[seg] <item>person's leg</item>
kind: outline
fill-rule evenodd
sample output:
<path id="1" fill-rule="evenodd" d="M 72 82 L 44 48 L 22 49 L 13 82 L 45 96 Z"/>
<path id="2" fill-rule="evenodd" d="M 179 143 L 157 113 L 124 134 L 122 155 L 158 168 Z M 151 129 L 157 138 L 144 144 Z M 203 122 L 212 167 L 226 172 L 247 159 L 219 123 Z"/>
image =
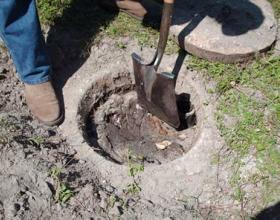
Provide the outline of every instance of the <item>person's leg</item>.
<path id="1" fill-rule="evenodd" d="M 1 36 L 9 50 L 12 57 L 18 73 L 22 81 L 27 84 L 36 84 L 49 81 L 50 77 L 50 63 L 46 51 L 44 42 L 41 31 L 38 17 L 35 2 L 35 0 L 1 0 L 0 7 L 0 32 Z"/>
<path id="2" fill-rule="evenodd" d="M 25 84 L 25 95 L 28 106 L 35 117 L 45 124 L 48 125 L 55 125 L 61 122 L 63 116 L 53 87 L 50 81 L 50 76 L 51 66 L 47 54 L 43 37 L 41 31 L 35 3 L 35 0 L 1 0 L 0 5 L 0 34 L 12 57 L 18 73 L 21 79 Z"/>

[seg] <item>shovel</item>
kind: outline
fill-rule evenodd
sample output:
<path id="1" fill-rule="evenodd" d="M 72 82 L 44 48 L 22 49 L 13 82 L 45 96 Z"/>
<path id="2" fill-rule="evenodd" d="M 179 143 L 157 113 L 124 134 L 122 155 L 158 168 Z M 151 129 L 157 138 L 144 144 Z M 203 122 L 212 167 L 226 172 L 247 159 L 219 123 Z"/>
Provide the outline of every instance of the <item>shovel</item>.
<path id="1" fill-rule="evenodd" d="M 152 114 L 156 116 L 160 119 L 173 127 L 178 128 L 180 124 L 179 114 L 177 106 L 175 90 L 176 78 L 174 74 L 166 72 L 158 73 L 157 71 L 162 59 L 165 49 L 167 42 L 169 31 L 170 26 L 172 19 L 173 8 L 174 0 L 164 0 L 164 3 L 162 17 L 160 31 L 160 36 L 157 50 L 153 59 L 150 64 L 144 64 L 141 59 L 137 54 L 133 53 L 132 55 L 135 79 L 136 88 L 138 99 L 139 104 L 146 109 Z"/>

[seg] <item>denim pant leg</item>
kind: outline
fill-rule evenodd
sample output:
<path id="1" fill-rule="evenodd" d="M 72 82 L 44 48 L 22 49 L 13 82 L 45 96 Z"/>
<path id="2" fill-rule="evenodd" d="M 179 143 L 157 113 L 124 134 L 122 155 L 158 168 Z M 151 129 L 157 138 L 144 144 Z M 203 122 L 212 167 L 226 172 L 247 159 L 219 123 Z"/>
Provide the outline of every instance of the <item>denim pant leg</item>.
<path id="1" fill-rule="evenodd" d="M 37 12 L 35 0 L 0 0 L 0 35 L 9 50 L 12 57 L 18 73 L 22 81 L 27 84 L 39 84 L 48 81 L 50 77 L 50 73 L 51 69 L 49 59 L 47 54 L 44 40 L 42 34 Z"/>

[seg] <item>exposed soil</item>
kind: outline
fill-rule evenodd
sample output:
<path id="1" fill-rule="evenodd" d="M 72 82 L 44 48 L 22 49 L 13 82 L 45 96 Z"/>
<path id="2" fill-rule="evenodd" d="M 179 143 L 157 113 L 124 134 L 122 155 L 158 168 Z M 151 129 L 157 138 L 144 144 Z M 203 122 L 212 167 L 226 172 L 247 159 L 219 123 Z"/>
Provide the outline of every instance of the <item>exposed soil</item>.
<path id="1" fill-rule="evenodd" d="M 108 146 L 123 162 L 126 161 L 130 152 L 134 155 L 142 159 L 151 163 L 158 163 L 160 164 L 166 160 L 171 160 L 176 158 L 183 154 L 184 150 L 182 146 L 174 141 L 174 135 L 172 135 L 172 131 L 164 128 L 160 120 L 149 115 L 147 111 L 137 104 L 136 93 L 133 91 L 122 96 L 118 95 L 114 95 L 109 98 L 107 102 L 102 105 L 95 114 L 95 121 L 97 125 L 97 135 L 103 142 L 107 141 Z M 157 149 L 156 144 L 164 141 L 168 141 L 172 144 L 165 149 Z"/>
<path id="2" fill-rule="evenodd" d="M 161 199 L 162 203 L 149 199 L 149 195 L 138 194 L 122 188 L 116 188 L 101 175 L 93 164 L 79 158 L 75 149 L 61 134 L 59 128 L 47 128 L 32 119 L 23 98 L 23 86 L 17 78 L 11 61 L 5 51 L 0 50 L 0 192 L 0 219 L 125 219 L 242 219 L 240 212 L 245 208 L 232 198 L 233 190 L 228 184 L 231 167 L 227 167 L 229 163 L 218 167 L 215 173 L 206 173 L 196 167 L 207 167 L 211 165 L 201 166 L 205 162 L 201 156 L 203 152 L 208 150 L 208 146 L 194 153 L 189 163 L 185 162 L 189 167 L 174 166 L 174 175 L 170 175 L 173 179 L 168 180 L 168 185 L 148 179 L 141 185 L 148 192 L 147 188 L 156 189 L 169 193 L 169 186 L 186 184 L 186 190 L 178 191 L 176 200 L 168 201 Z M 130 149 L 139 156 L 145 156 L 146 161 L 164 165 L 183 154 L 187 154 L 191 147 L 194 140 L 188 139 L 196 134 L 191 128 L 181 131 L 175 131 L 147 113 L 135 103 L 135 94 L 128 91 L 132 90 L 132 81 L 127 77 L 125 82 L 115 78 L 112 83 L 108 88 L 101 83 L 93 85 L 92 89 L 87 92 L 83 98 L 83 102 L 79 108 L 80 118 L 79 125 L 84 132 L 85 139 L 93 147 L 99 141 L 100 149 L 93 149 L 118 163 L 126 162 L 127 150 Z M 104 65 L 115 60 L 103 58 L 103 52 L 115 44 L 111 40 L 93 49 L 96 54 L 95 60 L 102 57 L 103 63 L 96 65 Z M 58 181 L 67 185 L 73 196 L 67 202 L 63 203 L 56 198 L 59 191 Z M 229 160 L 232 156 L 224 145 L 219 152 L 219 160 Z M 166 172 L 158 166 L 152 166 L 157 168 L 158 173 L 151 169 L 147 175 L 156 176 L 159 180 Z M 161 151 L 155 145 L 166 139 L 174 144 Z M 256 206 L 247 210 L 252 217 L 260 211 Z M 118 88 L 125 88 L 126 93 L 113 95 Z M 256 185 L 247 190 L 255 195 Z M 112 143 L 103 144 L 106 136 Z M 55 169 L 61 170 L 57 176 L 52 173 Z M 103 150 L 104 146 L 111 147 L 111 151 Z M 138 184 L 138 179 L 132 179 L 132 184 Z M 92 107 L 93 97 L 98 105 Z M 250 165 L 244 172 L 245 173 L 253 169 Z M 211 135 L 204 134 L 206 139 L 211 139 Z M 99 118 L 106 117 L 106 123 Z M 140 140 L 145 135 L 145 143 Z M 86 124 L 85 120 L 95 123 Z M 92 132 L 98 135 L 98 141 Z M 204 175 L 205 181 L 199 179 Z M 115 49 L 113 53 L 121 53 Z M 148 155 L 154 156 L 151 160 Z M 253 199 L 247 201 L 254 203 Z M 180 172 L 185 169 L 185 174 Z M 114 151 L 115 155 L 110 154 Z"/>
<path id="3" fill-rule="evenodd" d="M 59 133 L 56 128 L 48 128 L 41 125 L 31 117 L 23 98 L 23 86 L 17 78 L 15 74 L 13 65 L 5 50 L 0 50 L 0 80 L 1 84 L 0 91 L 0 219 L 84 219 L 92 217 L 104 219 L 108 218 L 108 211 L 112 215 L 120 215 L 121 213 L 117 207 L 112 211 L 108 205 L 110 197 L 114 194 L 115 189 L 98 177 L 98 173 L 86 164 L 87 163 L 76 158 L 76 152 L 64 139 Z M 64 204 L 55 199 L 58 190 L 56 178 L 58 178 L 61 183 L 65 183 L 73 193 L 75 197 Z M 60 173 L 57 177 L 51 176 L 51 171 L 56 168 L 61 169 Z"/>
<path id="4" fill-rule="evenodd" d="M 60 133 L 58 128 L 52 128 L 44 127 L 31 117 L 23 96 L 23 85 L 17 78 L 13 64 L 6 51 L 1 49 L 0 54 L 0 79 L 1 83 L 0 92 L 0 209 L 0 219 L 115 219 L 121 216 L 124 219 L 149 219 L 153 218 L 160 219 L 171 217 L 182 220 L 181 216 L 194 216 L 191 212 L 182 207 L 170 210 L 143 198 L 138 195 L 123 189 L 116 189 L 100 175 L 98 171 L 91 166 L 85 161 L 81 160 L 76 156 L 76 152 L 72 146 L 67 143 Z M 65 184 L 69 190 L 73 193 L 73 197 L 64 204 L 56 198 L 59 191 L 59 183 Z M 57 176 L 53 176 L 52 172 L 57 169 L 61 171 Z M 114 116 L 111 116 L 112 124 L 116 123 Z M 130 114 L 136 107 L 134 100 L 134 106 L 131 110 Z M 178 149 L 182 149 L 178 144 Z M 109 129 L 114 130 L 113 126 Z"/>
<path id="5" fill-rule="evenodd" d="M 98 105 L 97 100 L 91 99 L 86 99 L 85 105 L 93 106 L 89 116 L 86 114 L 85 120 L 87 124 L 85 131 L 89 143 L 95 147 L 99 146 L 103 150 L 106 155 L 110 155 L 111 159 L 119 163 L 124 163 L 129 161 L 129 155 L 133 155 L 142 162 L 156 164 L 161 164 L 175 159 L 181 156 L 189 150 L 192 143 L 192 138 L 186 142 L 187 136 L 168 125 L 149 113 L 137 103 L 137 95 L 135 91 L 128 91 L 121 89 L 107 98 L 107 94 L 104 94 L 102 105 Z M 187 117 L 184 113 L 184 117 L 181 123 L 190 127 L 195 123 L 195 116 L 194 112 Z M 189 113 L 191 105 L 188 99 L 183 102 L 181 97 L 180 101 L 181 107 L 184 111 Z M 189 128 L 188 137 L 194 137 L 196 130 Z M 189 96 L 183 96 L 187 99 Z M 100 93 L 101 91 L 96 92 Z"/>
<path id="6" fill-rule="evenodd" d="M 5 49 L 0 47 L 0 80 L 1 86 L 0 91 L 0 111 L 5 111 L 7 112 L 13 110 L 17 110 L 21 108 L 24 103 L 22 100 L 23 98 L 23 94 L 22 89 L 23 87 L 19 80 L 16 79 L 15 69 L 13 65 L 12 66 L 12 61 L 9 57 Z"/>

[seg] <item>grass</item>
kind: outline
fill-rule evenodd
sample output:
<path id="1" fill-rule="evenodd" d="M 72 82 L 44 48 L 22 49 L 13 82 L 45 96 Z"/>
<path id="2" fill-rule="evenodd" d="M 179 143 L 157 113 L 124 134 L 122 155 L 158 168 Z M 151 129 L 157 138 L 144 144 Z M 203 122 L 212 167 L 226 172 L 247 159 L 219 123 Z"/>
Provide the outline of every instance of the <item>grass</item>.
<path id="1" fill-rule="evenodd" d="M 45 142 L 45 138 L 40 136 L 34 136 L 36 137 L 32 137 L 27 140 L 31 143 L 29 144 L 31 144 L 37 147 L 39 147 Z"/>
<path id="2" fill-rule="evenodd" d="M 41 22 L 46 25 L 51 25 L 57 18 L 62 16 L 63 12 L 72 4 L 70 3 L 74 0 L 37 0 L 37 5 L 39 10 L 39 14 Z"/>
<path id="3" fill-rule="evenodd" d="M 134 195 L 138 194 L 141 190 L 141 188 L 139 185 L 139 174 L 144 171 L 144 164 L 143 159 L 144 158 L 133 155 L 131 151 L 129 151 L 128 154 L 127 158 L 128 164 L 128 174 L 131 178 L 132 176 L 132 182 L 127 185 L 126 191 L 131 194 Z"/>
<path id="4" fill-rule="evenodd" d="M 253 183 L 254 178 L 245 179 L 240 177 L 240 169 L 245 165 L 241 163 L 242 159 L 253 153 L 257 160 L 257 167 L 261 174 L 256 178 L 262 182 L 263 199 L 261 203 L 263 207 L 267 206 L 270 202 L 275 202 L 280 192 L 280 186 L 274 183 L 279 183 L 278 178 L 280 174 L 280 152 L 277 146 L 279 139 L 278 134 L 280 126 L 280 58 L 272 55 L 267 55 L 250 63 L 244 64 L 230 64 L 214 63 L 193 57 L 188 63 L 188 67 L 203 73 L 205 78 L 213 80 L 217 83 L 215 92 L 219 94 L 216 117 L 218 126 L 222 135 L 225 139 L 227 144 L 234 153 L 233 166 L 235 171 L 233 172 L 230 183 L 234 190 L 233 197 L 239 202 L 243 201 L 246 196 L 242 186 Z M 229 116 L 234 122 L 229 126 L 225 121 Z"/>
<path id="5" fill-rule="evenodd" d="M 53 179 L 55 183 L 55 195 L 54 197 L 56 202 L 64 204 L 68 202 L 74 195 L 74 193 L 72 189 L 65 183 L 61 180 L 62 168 L 58 167 L 53 167 L 50 171 L 50 177 L 53 178 Z"/>
<path id="6" fill-rule="evenodd" d="M 80 29 L 84 32 L 86 29 L 90 33 L 97 32 L 101 33 L 93 38 L 92 41 L 97 42 L 105 36 L 109 37 L 115 40 L 126 37 L 136 39 L 138 43 L 141 47 L 156 47 L 159 36 L 158 31 L 151 27 L 143 25 L 142 22 L 135 19 L 123 13 L 116 14 L 115 16 L 105 11 L 97 10 L 94 3 L 89 0 L 86 0 L 82 3 L 78 3 L 73 0 L 38 0 L 37 2 L 40 19 L 43 25 L 54 25 L 54 23 L 63 23 L 65 27 L 68 25 L 75 26 L 75 28 Z M 166 53 L 169 54 L 177 52 L 179 48 L 170 38 L 167 44 Z M 124 49 L 126 45 L 119 41 L 117 46 Z M 96 29 L 100 30 L 91 31 L 91 29 Z"/>
<path id="7" fill-rule="evenodd" d="M 280 18 L 280 4 L 279 0 L 269 0 L 269 1 L 272 5 L 273 8 L 275 12 L 276 17 L 279 18 Z"/>
<path id="8" fill-rule="evenodd" d="M 142 25 L 141 21 L 134 19 L 127 15 L 123 13 L 120 13 L 104 30 L 106 35 L 114 39 L 117 39 L 121 37 L 128 37 L 134 39 L 136 39 L 139 45 L 143 47 L 156 47 L 159 36 L 159 32 L 151 27 L 149 27 Z M 179 48 L 170 38 L 167 43 L 166 52 L 168 54 L 170 54 L 178 52 Z"/>

